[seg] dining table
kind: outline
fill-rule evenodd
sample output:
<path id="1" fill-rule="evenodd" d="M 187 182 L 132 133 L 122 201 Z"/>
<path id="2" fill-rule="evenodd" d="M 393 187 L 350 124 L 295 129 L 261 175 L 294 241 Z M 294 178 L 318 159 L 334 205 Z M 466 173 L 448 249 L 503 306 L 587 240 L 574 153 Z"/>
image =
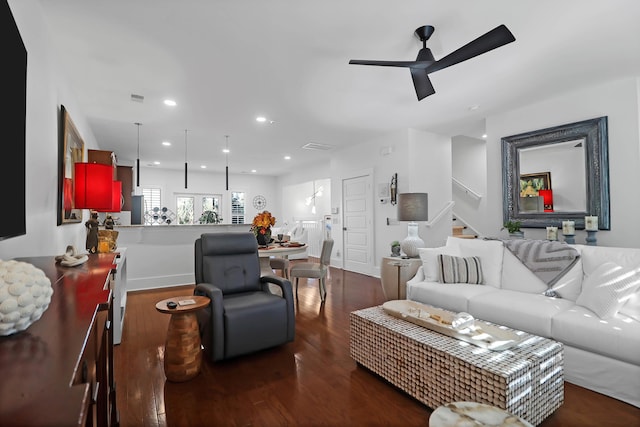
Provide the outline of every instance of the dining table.
<path id="1" fill-rule="evenodd" d="M 283 244 L 275 243 L 271 243 L 265 247 L 259 247 L 258 253 L 259 253 L 260 266 L 261 270 L 261 275 L 275 275 L 270 265 L 270 257 L 281 257 L 286 258 L 290 255 L 295 254 L 302 253 L 307 250 L 307 245 L 303 243 L 301 244 L 289 243 Z"/>

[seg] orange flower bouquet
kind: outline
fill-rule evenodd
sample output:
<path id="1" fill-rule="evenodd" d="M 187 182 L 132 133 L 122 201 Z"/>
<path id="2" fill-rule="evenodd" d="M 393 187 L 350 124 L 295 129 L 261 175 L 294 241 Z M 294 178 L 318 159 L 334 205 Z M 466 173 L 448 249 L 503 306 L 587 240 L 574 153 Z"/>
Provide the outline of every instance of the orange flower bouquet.
<path id="1" fill-rule="evenodd" d="M 251 230 L 254 234 L 258 240 L 258 244 L 264 245 L 269 243 L 271 238 L 271 227 L 275 225 L 277 219 L 268 211 L 264 211 L 256 215 L 253 220 Z"/>

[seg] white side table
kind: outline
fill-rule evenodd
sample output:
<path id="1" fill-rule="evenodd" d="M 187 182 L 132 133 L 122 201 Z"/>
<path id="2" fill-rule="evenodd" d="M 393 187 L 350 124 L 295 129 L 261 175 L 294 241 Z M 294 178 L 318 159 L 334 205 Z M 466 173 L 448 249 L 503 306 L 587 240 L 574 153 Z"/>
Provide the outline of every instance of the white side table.
<path id="1" fill-rule="evenodd" d="M 405 259 L 398 257 L 383 257 L 381 263 L 381 281 L 386 300 L 406 299 L 406 282 L 412 278 L 416 273 L 422 262 L 420 258 L 411 258 Z"/>

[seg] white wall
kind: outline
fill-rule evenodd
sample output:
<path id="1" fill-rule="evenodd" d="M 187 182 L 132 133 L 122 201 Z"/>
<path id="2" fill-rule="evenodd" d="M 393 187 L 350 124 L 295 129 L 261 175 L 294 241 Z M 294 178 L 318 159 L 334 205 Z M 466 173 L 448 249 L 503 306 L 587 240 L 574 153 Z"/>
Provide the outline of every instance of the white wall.
<path id="1" fill-rule="evenodd" d="M 458 185 L 452 184 L 453 187 L 454 213 L 462 222 L 470 227 L 474 227 L 477 218 L 486 205 L 486 199 L 484 196 L 487 190 L 487 163 L 486 142 L 483 140 L 462 136 L 455 136 L 452 142 L 452 176 L 476 193 L 484 197 L 477 199 L 470 196 L 462 189 Z"/>
<path id="2" fill-rule="evenodd" d="M 66 246 L 73 243 L 78 249 L 84 249 L 86 236 L 85 225 L 80 223 L 57 226 L 58 194 L 58 150 L 59 118 L 60 104 L 65 106 L 85 143 L 85 149 L 99 148 L 82 112 L 77 106 L 71 88 L 62 76 L 46 32 L 46 25 L 38 2 L 31 0 L 10 0 L 9 4 L 19 29 L 27 51 L 26 153 L 26 235 L 0 241 L 0 259 L 28 256 L 53 255 L 64 253 Z M 5 213 L 10 214 L 9 206 L 3 206 Z M 84 210 L 84 220 L 88 220 L 88 211 Z"/>
<path id="3" fill-rule="evenodd" d="M 230 223 L 231 215 L 231 191 L 245 192 L 245 223 L 250 224 L 255 214 L 264 210 L 253 208 L 253 198 L 258 195 L 264 196 L 267 204 L 265 209 L 271 212 L 278 220 L 281 216 L 280 194 L 277 184 L 277 178 L 272 176 L 261 176 L 250 174 L 229 174 L 229 192 L 225 188 L 226 181 L 224 173 L 219 173 L 204 171 L 197 169 L 188 172 L 188 188 L 184 189 L 184 170 L 171 170 L 148 167 L 141 167 L 140 174 L 142 187 L 136 187 L 134 182 L 134 190 L 135 194 L 141 194 L 143 186 L 156 186 L 161 188 L 163 206 L 165 206 L 176 213 L 176 196 L 187 194 L 222 194 L 222 213 L 223 223 Z"/>
<path id="4" fill-rule="evenodd" d="M 371 274 L 378 275 L 381 258 L 390 254 L 390 243 L 394 240 L 402 240 L 407 234 L 407 224 L 397 222 L 396 206 L 386 203 L 379 203 L 378 190 L 379 185 L 389 185 L 392 175 L 398 172 L 398 192 L 429 192 L 429 214 L 432 219 L 451 198 L 451 144 L 449 138 L 413 129 L 405 129 L 382 135 L 370 141 L 337 151 L 333 156 L 328 168 L 323 165 L 314 171 L 302 170 L 293 174 L 281 177 L 280 183 L 283 188 L 292 183 L 327 176 L 331 176 L 331 208 L 338 208 L 340 213 L 334 216 L 333 235 L 335 241 L 332 262 L 336 266 L 342 266 L 342 204 L 342 179 L 363 172 L 371 173 L 374 187 L 370 189 L 374 200 L 373 225 L 374 249 Z M 419 233 L 424 240 L 427 246 L 438 246 L 443 244 L 451 230 L 451 216 L 449 212 L 440 223 L 429 229 L 421 223 Z M 283 196 L 283 205 L 287 204 L 287 197 Z"/>
<path id="5" fill-rule="evenodd" d="M 480 229 L 486 235 L 498 235 L 502 226 L 502 186 L 500 137 L 502 137 L 602 116 L 608 116 L 608 126 L 611 208 L 611 231 L 598 231 L 597 237 L 599 246 L 638 247 L 640 240 L 640 228 L 637 223 L 640 216 L 640 203 L 637 196 L 640 179 L 640 124 L 638 94 L 639 78 L 630 78 L 591 87 L 565 94 L 559 94 L 557 97 L 487 118 L 487 132 L 490 138 L 487 142 L 488 176 L 487 207 L 485 214 L 477 218 Z M 524 229 L 527 238 L 545 238 L 545 229 Z M 585 243 L 586 232 L 579 230 L 576 237 L 576 243 Z"/>

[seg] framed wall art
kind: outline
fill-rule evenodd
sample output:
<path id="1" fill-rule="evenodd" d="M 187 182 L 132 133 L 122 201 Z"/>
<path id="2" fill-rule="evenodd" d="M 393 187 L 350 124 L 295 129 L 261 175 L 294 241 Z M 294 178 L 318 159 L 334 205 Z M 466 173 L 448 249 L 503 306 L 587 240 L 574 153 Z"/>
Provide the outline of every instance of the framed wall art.
<path id="1" fill-rule="evenodd" d="M 83 213 L 83 209 L 76 209 L 74 203 L 74 165 L 78 162 L 83 162 L 84 158 L 84 143 L 67 110 L 63 105 L 61 105 L 59 147 L 59 152 L 58 213 L 58 225 L 82 222 Z"/>

